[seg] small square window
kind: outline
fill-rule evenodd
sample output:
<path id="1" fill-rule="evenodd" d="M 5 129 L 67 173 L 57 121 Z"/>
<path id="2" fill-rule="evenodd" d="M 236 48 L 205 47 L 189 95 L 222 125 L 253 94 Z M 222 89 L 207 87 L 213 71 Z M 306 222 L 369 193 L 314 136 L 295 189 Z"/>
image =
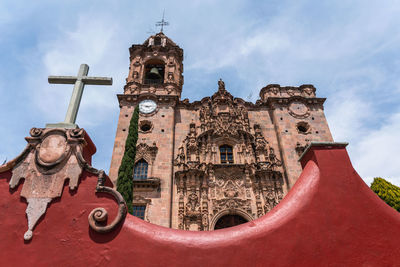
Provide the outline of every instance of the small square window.
<path id="1" fill-rule="evenodd" d="M 133 205 L 133 215 L 143 220 L 144 220 L 146 207 L 145 205 Z"/>
<path id="2" fill-rule="evenodd" d="M 224 146 L 220 146 L 220 156 L 221 164 L 233 164 L 233 150 L 231 146 L 227 145 L 222 145 Z"/>

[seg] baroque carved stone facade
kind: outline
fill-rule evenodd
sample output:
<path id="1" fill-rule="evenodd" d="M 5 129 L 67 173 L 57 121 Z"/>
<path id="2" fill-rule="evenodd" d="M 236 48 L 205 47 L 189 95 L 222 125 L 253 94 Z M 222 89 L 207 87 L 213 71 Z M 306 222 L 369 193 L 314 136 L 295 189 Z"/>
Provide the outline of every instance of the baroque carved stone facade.
<path id="1" fill-rule="evenodd" d="M 299 87 L 282 87 L 276 84 L 268 85 L 260 90 L 260 99 L 253 103 L 232 96 L 225 87 L 224 81 L 218 81 L 218 88 L 213 95 L 194 102 L 180 99 L 183 82 L 183 50 L 162 33 L 150 37 L 141 45 L 133 45 L 130 49 L 130 69 L 124 93 L 117 96 L 121 107 L 109 177 L 115 182 L 122 157 L 130 119 L 135 106 L 139 104 L 141 110 L 139 122 L 139 137 L 135 162 L 144 161 L 147 167 L 147 179 L 134 180 L 134 205 L 145 205 L 144 220 L 168 227 L 187 230 L 213 230 L 220 219 L 228 215 L 238 215 L 248 222 L 265 214 L 278 204 L 294 184 L 301 172 L 301 167 L 297 160 L 307 144 L 312 141 L 333 141 L 323 111 L 324 98 L 317 98 L 315 88 L 311 85 L 303 85 Z"/>

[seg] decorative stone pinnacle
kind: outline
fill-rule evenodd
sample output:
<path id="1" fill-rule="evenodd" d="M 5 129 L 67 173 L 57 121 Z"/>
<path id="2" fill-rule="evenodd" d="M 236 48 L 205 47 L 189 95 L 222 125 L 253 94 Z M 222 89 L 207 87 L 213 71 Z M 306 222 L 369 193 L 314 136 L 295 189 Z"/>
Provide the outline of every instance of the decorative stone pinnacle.
<path id="1" fill-rule="evenodd" d="M 221 78 L 220 79 L 218 82 L 218 90 L 220 91 L 221 90 L 225 90 L 225 84 Z"/>

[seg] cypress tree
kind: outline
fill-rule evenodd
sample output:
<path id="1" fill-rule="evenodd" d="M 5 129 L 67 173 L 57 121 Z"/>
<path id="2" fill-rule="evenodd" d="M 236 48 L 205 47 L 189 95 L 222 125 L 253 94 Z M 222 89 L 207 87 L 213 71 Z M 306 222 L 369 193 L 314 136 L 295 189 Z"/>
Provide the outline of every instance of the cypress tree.
<path id="1" fill-rule="evenodd" d="M 136 147 L 138 136 L 138 127 L 139 111 L 138 106 L 136 106 L 131 119 L 130 122 L 128 134 L 125 145 L 125 149 L 124 153 L 118 173 L 117 187 L 117 191 L 120 192 L 127 204 L 128 212 L 132 214 L 133 212 L 132 202 L 133 200 L 133 178 L 134 164 L 136 153 Z"/>
<path id="2" fill-rule="evenodd" d="M 394 185 L 382 178 L 376 177 L 378 178 L 374 178 L 374 180 L 371 185 L 371 189 L 384 201 L 390 206 L 400 212 L 400 187 Z"/>

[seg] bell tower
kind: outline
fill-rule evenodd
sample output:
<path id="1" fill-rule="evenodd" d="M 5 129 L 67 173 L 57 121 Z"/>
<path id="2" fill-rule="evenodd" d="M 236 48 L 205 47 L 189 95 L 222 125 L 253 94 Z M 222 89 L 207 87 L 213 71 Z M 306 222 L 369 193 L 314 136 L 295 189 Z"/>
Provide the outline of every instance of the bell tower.
<path id="1" fill-rule="evenodd" d="M 308 84 L 297 87 L 271 84 L 261 89 L 260 98 L 254 103 L 232 96 L 225 87 L 225 82 L 220 79 L 217 92 L 211 96 L 192 102 L 187 99 L 181 100 L 183 81 L 183 50 L 164 34 L 161 27 L 161 32 L 151 36 L 142 44 L 129 47 L 130 56 L 129 71 L 123 93 L 118 95 L 120 111 L 109 176 L 116 185 L 120 165 L 125 151 L 125 144 L 128 137 L 130 122 L 136 106 L 139 110 L 138 135 L 135 158 L 131 158 L 133 165 L 132 181 L 133 185 L 133 215 L 151 223 L 171 228 L 198 231 L 208 231 L 232 226 L 259 218 L 270 211 L 280 202 L 297 180 L 302 170 L 298 160 L 310 142 L 333 142 L 323 111 L 324 98 L 316 97 L 316 88 Z M 156 25 L 167 25 L 164 19 Z"/>
<path id="2" fill-rule="evenodd" d="M 164 34 L 161 32 L 149 37 L 143 44 L 133 45 L 129 48 L 130 56 L 129 72 L 123 94 L 118 95 L 120 112 L 109 174 L 112 181 L 116 185 L 119 169 L 125 149 L 125 143 L 128 135 L 130 122 L 135 106 L 139 106 L 138 138 L 136 150 L 135 165 L 133 178 L 133 203 L 134 213 L 141 218 L 156 224 L 171 227 L 171 199 L 173 164 L 176 108 L 181 96 L 183 81 L 183 50 Z"/>
<path id="3" fill-rule="evenodd" d="M 183 82 L 183 63 L 183 50 L 161 32 L 151 36 L 141 45 L 132 45 L 129 50 L 130 52 L 130 69 L 126 84 L 124 88 L 124 93 L 132 95 L 141 95 L 145 94 L 177 96 L 179 98 L 181 94 Z"/>

